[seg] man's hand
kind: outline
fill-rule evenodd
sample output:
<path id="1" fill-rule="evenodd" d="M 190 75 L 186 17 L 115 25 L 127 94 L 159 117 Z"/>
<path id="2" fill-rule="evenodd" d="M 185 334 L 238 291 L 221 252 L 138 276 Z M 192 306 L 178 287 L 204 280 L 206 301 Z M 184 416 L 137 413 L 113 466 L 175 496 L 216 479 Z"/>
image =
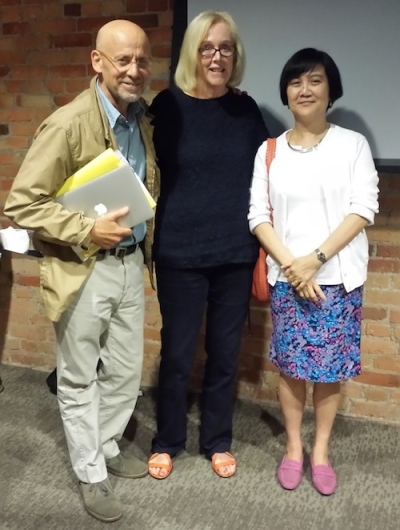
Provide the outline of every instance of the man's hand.
<path id="1" fill-rule="evenodd" d="M 131 229 L 122 227 L 118 224 L 118 220 L 123 217 L 128 213 L 129 209 L 128 207 L 123 207 L 115 212 L 107 214 L 97 219 L 96 220 L 90 233 L 92 242 L 105 249 L 109 249 L 117 245 L 124 238 L 131 235 L 132 231 Z"/>

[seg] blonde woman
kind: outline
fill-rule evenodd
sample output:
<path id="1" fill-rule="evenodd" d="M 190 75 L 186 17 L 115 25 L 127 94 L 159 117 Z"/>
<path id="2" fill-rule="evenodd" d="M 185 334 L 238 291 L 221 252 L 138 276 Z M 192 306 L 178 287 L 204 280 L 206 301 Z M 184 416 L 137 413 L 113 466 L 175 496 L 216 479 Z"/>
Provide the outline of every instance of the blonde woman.
<path id="1" fill-rule="evenodd" d="M 256 152 L 268 133 L 257 105 L 249 96 L 236 94 L 233 90 L 242 80 L 245 64 L 244 50 L 236 25 L 227 12 L 203 12 L 190 23 L 185 34 L 175 78 L 176 86 L 161 92 L 150 107 L 154 117 L 154 142 L 161 173 L 162 188 L 157 210 L 155 239 L 153 252 L 156 267 L 158 295 L 162 317 L 161 348 L 157 411 L 157 431 L 152 444 L 152 454 L 149 460 L 149 473 L 156 479 L 166 478 L 172 470 L 172 459 L 185 447 L 187 423 L 186 401 L 189 382 L 203 316 L 206 311 L 206 328 L 205 347 L 207 355 L 201 400 L 200 451 L 211 460 L 214 471 L 221 477 L 231 477 L 236 471 L 236 460 L 230 452 L 232 440 L 233 391 L 242 333 L 248 311 L 253 269 L 258 253 L 258 241 L 248 230 L 247 217 L 253 162 Z"/>

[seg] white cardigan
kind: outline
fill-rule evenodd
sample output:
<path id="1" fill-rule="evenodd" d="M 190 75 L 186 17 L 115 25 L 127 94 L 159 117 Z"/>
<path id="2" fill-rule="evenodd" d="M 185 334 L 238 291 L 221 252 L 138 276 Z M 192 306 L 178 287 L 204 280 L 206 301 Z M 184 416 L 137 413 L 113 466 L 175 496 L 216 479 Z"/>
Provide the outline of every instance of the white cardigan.
<path id="1" fill-rule="evenodd" d="M 283 243 L 296 256 L 305 255 L 323 243 L 323 241 L 341 222 L 348 214 L 356 214 L 368 220 L 369 224 L 373 224 L 375 215 L 378 211 L 378 177 L 367 140 L 359 133 L 331 124 L 329 131 L 319 146 L 313 151 L 306 153 L 295 152 L 287 145 L 286 132 L 277 138 L 276 154 L 268 176 L 265 163 L 266 141 L 261 145 L 256 155 L 251 189 L 250 208 L 248 217 L 250 229 L 253 233 L 256 226 L 264 222 L 271 223 L 271 205 L 273 212 L 273 227 Z M 347 293 L 363 284 L 367 276 L 368 254 L 368 241 L 364 230 L 322 268 L 316 275 L 317 283 L 343 283 Z M 278 279 L 285 281 L 278 264 L 268 255 L 268 282 L 273 286 Z M 306 188 L 300 190 L 299 196 L 308 197 L 308 190 L 311 197 L 304 206 L 301 198 L 297 205 L 295 191 L 302 182 Z M 289 203 L 296 206 L 295 226 L 290 226 Z M 296 235 L 294 239 L 289 236 L 292 230 Z M 310 207 L 314 200 L 315 208 Z M 326 280 L 331 275 L 332 281 Z"/>

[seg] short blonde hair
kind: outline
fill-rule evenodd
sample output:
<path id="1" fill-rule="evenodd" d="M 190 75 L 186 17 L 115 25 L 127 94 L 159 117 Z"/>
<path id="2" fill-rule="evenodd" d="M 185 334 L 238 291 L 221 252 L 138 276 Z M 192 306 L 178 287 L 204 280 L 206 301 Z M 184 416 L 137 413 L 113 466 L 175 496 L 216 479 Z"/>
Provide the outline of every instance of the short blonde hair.
<path id="1" fill-rule="evenodd" d="M 227 84 L 230 87 L 235 87 L 239 85 L 243 78 L 245 67 L 245 53 L 243 44 L 239 34 L 237 26 L 231 16 L 226 12 L 210 11 L 205 11 L 196 16 L 188 26 L 185 33 L 175 74 L 175 82 L 178 87 L 186 92 L 194 90 L 198 84 L 197 73 L 197 68 L 199 61 L 199 47 L 206 38 L 211 27 L 217 23 L 223 22 L 228 25 L 235 48 L 234 61 L 232 74 Z"/>

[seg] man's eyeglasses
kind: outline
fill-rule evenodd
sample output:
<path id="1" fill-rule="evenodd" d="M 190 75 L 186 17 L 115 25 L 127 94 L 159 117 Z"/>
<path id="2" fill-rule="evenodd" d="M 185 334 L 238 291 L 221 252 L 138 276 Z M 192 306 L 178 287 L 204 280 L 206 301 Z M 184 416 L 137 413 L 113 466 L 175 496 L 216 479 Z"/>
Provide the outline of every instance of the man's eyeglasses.
<path id="1" fill-rule="evenodd" d="M 234 54 L 236 47 L 232 45 L 224 44 L 226 45 L 222 45 L 218 48 L 216 48 L 210 45 L 205 45 L 200 47 L 199 50 L 200 54 L 204 57 L 209 58 L 214 57 L 214 56 L 218 51 L 222 57 L 230 57 Z"/>
<path id="2" fill-rule="evenodd" d="M 123 57 L 115 60 L 110 57 L 105 53 L 99 50 L 97 50 L 99 54 L 107 59 L 119 72 L 123 73 L 128 71 L 132 65 L 132 64 L 136 64 L 138 69 L 146 72 L 150 71 L 151 67 L 151 60 L 146 58 L 130 59 Z"/>

